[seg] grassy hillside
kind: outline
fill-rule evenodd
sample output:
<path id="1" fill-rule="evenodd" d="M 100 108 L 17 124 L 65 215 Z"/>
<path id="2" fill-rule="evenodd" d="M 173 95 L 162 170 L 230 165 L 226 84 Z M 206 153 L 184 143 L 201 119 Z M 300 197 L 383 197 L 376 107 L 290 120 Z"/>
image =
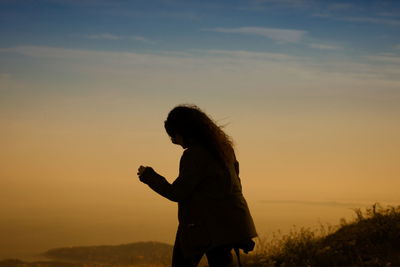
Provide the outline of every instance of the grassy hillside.
<path id="1" fill-rule="evenodd" d="M 312 231 L 308 229 L 301 229 L 282 236 L 276 237 L 269 241 L 260 243 L 257 251 L 252 255 L 245 258 L 245 266 L 254 267 L 264 266 L 267 267 L 303 267 L 307 267 L 364 266 L 362 267 L 377 266 L 394 267 L 400 266 L 400 207 L 389 207 L 383 208 L 376 204 L 369 208 L 363 212 L 360 210 L 356 210 L 356 219 L 350 222 L 342 220 L 341 225 L 335 227 L 321 228 L 321 231 Z"/>

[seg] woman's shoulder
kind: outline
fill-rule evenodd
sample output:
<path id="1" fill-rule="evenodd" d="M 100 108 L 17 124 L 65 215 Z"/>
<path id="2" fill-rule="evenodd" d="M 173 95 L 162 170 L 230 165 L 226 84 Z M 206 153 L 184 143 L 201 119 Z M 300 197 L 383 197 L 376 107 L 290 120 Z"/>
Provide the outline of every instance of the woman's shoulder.
<path id="1" fill-rule="evenodd" d="M 195 166 L 193 165 L 199 166 L 203 166 L 200 168 L 205 168 L 205 166 L 209 166 L 213 165 L 212 160 L 211 154 L 204 148 L 199 146 L 190 146 L 184 150 L 183 154 L 182 154 L 180 162 L 181 166 Z"/>
<path id="2" fill-rule="evenodd" d="M 183 156 L 188 157 L 208 157 L 211 155 L 207 149 L 201 146 L 197 145 L 193 145 L 185 149 L 184 153 L 183 151 Z"/>

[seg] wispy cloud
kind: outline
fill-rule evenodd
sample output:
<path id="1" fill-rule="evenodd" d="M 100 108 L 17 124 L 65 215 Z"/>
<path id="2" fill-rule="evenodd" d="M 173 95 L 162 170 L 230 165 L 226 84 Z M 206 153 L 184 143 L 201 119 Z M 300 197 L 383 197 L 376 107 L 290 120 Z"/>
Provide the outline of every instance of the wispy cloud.
<path id="1" fill-rule="evenodd" d="M 44 58 L 52 60 L 72 72 L 83 73 L 89 77 L 103 75 L 110 75 L 124 79 L 132 79 L 150 73 L 157 73 L 162 76 L 171 73 L 181 76 L 184 72 L 188 80 L 190 76 L 201 77 L 218 74 L 218 81 L 225 79 L 239 82 L 248 81 L 248 77 L 244 78 L 247 74 L 259 81 L 267 79 L 272 83 L 279 84 L 288 84 L 289 88 L 308 80 L 317 80 L 324 84 L 337 84 L 339 78 L 341 84 L 340 88 L 347 88 L 346 86 L 357 84 L 364 88 L 398 87 L 400 80 L 400 68 L 392 64 L 400 64 L 400 58 L 387 55 L 378 55 L 365 58 L 362 63 L 352 60 L 345 61 L 332 59 L 324 62 L 316 61 L 308 57 L 300 57 L 288 54 L 244 51 L 212 50 L 202 50 L 184 53 L 171 53 L 167 52 L 153 53 L 140 53 L 74 49 L 69 49 L 54 47 L 32 46 L 19 46 L 0 49 L 0 52 L 23 55 L 32 58 L 32 60 Z M 294 77 L 287 81 L 287 77 Z"/>
<path id="2" fill-rule="evenodd" d="M 226 62 L 227 58 L 239 62 L 244 59 L 250 62 L 265 62 L 265 59 L 273 59 L 279 61 L 286 61 L 290 60 L 294 61 L 296 57 L 281 53 L 254 52 L 234 50 L 198 50 L 193 53 L 174 52 L 152 53 L 140 53 L 113 51 L 104 51 L 60 48 L 58 47 L 36 46 L 17 46 L 9 48 L 0 48 L 0 53 L 14 53 L 30 57 L 37 58 L 66 59 L 84 60 L 89 58 L 102 60 L 107 59 L 106 61 L 111 63 L 116 62 L 123 65 L 125 64 L 142 66 L 141 64 L 146 65 L 153 64 L 156 66 L 165 65 L 173 65 L 176 63 L 183 67 L 191 65 L 199 66 L 207 62 L 213 62 L 213 64 L 219 62 Z"/>
<path id="3" fill-rule="evenodd" d="M 400 24 L 400 20 L 392 19 L 381 18 L 375 17 L 344 17 L 340 18 L 337 18 L 340 20 L 354 22 L 363 22 L 377 24 L 383 24 L 388 25 L 399 26 Z"/>
<path id="4" fill-rule="evenodd" d="M 272 4 L 290 7 L 301 7 L 309 5 L 311 1 L 309 0 L 255 0 L 254 3 L 259 4 Z"/>
<path id="5" fill-rule="evenodd" d="M 318 17 L 330 19 L 340 21 L 356 22 L 363 23 L 377 24 L 395 26 L 399 26 L 400 24 L 400 20 L 396 19 L 389 18 L 375 17 L 368 16 L 368 17 L 363 16 L 359 17 L 360 16 L 338 16 L 327 13 L 314 13 L 313 15 L 314 17 Z"/>
<path id="6" fill-rule="evenodd" d="M 97 34 L 89 35 L 85 36 L 90 39 L 97 39 L 114 40 L 118 40 L 122 38 L 119 36 L 108 33 L 103 33 L 101 34 Z"/>
<path id="7" fill-rule="evenodd" d="M 309 33 L 305 30 L 283 29 L 272 28 L 258 27 L 248 27 L 230 28 L 226 28 L 218 27 L 210 30 L 212 31 L 224 33 L 230 33 L 250 35 L 256 35 L 268 38 L 278 43 L 284 44 L 287 43 L 295 43 L 303 45 L 313 49 L 335 51 L 343 49 L 343 47 L 336 44 L 323 43 L 319 43 L 318 40 L 314 40 L 309 38 L 304 37 Z"/>
<path id="8" fill-rule="evenodd" d="M 400 15 L 396 12 L 381 12 L 377 14 L 380 16 L 385 17 L 397 17 Z"/>
<path id="9" fill-rule="evenodd" d="M 266 37 L 276 42 L 281 43 L 295 43 L 301 41 L 304 36 L 308 31 L 289 29 L 266 28 L 264 27 L 248 27 L 230 28 L 226 28 L 218 27 L 210 30 L 212 31 L 224 33 L 232 33 L 250 35 L 256 35 Z"/>
<path id="10" fill-rule="evenodd" d="M 142 36 L 131 36 L 130 39 L 132 40 L 141 42 L 150 44 L 154 44 L 157 43 L 153 41 L 146 38 Z"/>
<path id="11" fill-rule="evenodd" d="M 322 1 L 308 0 L 250 0 L 250 7 L 241 9 L 258 10 L 265 10 L 269 8 L 288 8 L 308 10 L 321 10 L 340 11 L 352 9 L 356 8 L 356 5 L 349 3 L 330 3 Z"/>
<path id="12" fill-rule="evenodd" d="M 346 95 L 359 94 L 361 89 L 365 95 L 376 97 L 399 97 L 400 75 L 400 68 L 377 61 L 369 61 L 357 62 L 350 58 L 345 61 L 329 55 L 323 61 L 310 57 L 305 56 L 301 57 L 284 53 L 272 53 L 230 50 L 215 50 L 181 51 L 175 52 L 163 51 L 148 53 L 79 49 L 70 49 L 59 47 L 29 46 L 18 46 L 6 48 L 0 48 L 0 53 L 4 53 L 8 57 L 15 55 L 22 56 L 32 66 L 37 66 L 30 70 L 30 75 L 23 80 L 18 79 L 24 77 L 24 73 L 16 73 L 15 78 L 0 80 L 0 90 L 20 87 L 19 82 L 25 84 L 32 77 L 36 77 L 32 84 L 36 84 L 36 88 L 40 88 L 40 83 L 34 83 L 38 80 L 46 81 L 52 72 L 65 73 L 65 77 L 78 84 L 91 84 L 90 90 L 103 90 L 107 91 L 114 87 L 127 88 L 133 92 L 143 92 L 147 90 L 157 90 L 164 87 L 187 94 L 188 86 L 193 93 L 217 90 L 223 91 L 225 95 L 235 92 L 239 93 L 264 95 L 273 94 L 282 95 L 300 94 L 335 95 L 342 94 Z M 33 88 L 30 84 L 27 88 Z"/>
<path id="13" fill-rule="evenodd" d="M 389 54 L 384 54 L 380 55 L 377 55 L 365 56 L 366 59 L 370 60 L 387 64 L 391 64 L 400 65 L 400 56 Z"/>
<path id="14" fill-rule="evenodd" d="M 287 54 L 281 53 L 258 52 L 254 52 L 239 50 L 227 51 L 229 50 L 207 50 L 207 53 L 211 55 L 224 56 L 226 56 L 232 58 L 244 58 L 249 59 L 266 60 L 264 59 L 272 60 L 285 61 L 298 59 L 298 58 Z"/>
<path id="15" fill-rule="evenodd" d="M 336 50 L 340 50 L 344 48 L 342 47 L 337 45 L 327 44 L 315 43 L 312 43 L 308 44 L 309 47 L 314 49 L 325 50 L 329 50 L 333 51 Z"/>
<path id="16" fill-rule="evenodd" d="M 330 4 L 328 7 L 328 9 L 333 10 L 346 10 L 356 7 L 353 4 L 349 3 L 333 3 L 335 4 Z"/>
<path id="17" fill-rule="evenodd" d="M 151 44 L 155 44 L 155 42 L 146 38 L 145 37 L 136 35 L 132 36 L 128 36 L 118 35 L 107 33 L 101 33 L 103 34 L 98 34 L 86 35 L 85 37 L 90 39 L 94 39 L 113 40 L 131 40 L 146 43 Z"/>

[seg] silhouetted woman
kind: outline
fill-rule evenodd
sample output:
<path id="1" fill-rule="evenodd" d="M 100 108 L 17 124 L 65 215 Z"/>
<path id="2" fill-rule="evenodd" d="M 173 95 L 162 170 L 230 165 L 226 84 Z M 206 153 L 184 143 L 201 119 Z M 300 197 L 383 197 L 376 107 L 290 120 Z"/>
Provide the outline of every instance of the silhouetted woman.
<path id="1" fill-rule="evenodd" d="M 140 166 L 138 172 L 139 178 L 156 192 L 172 201 L 178 202 L 178 217 L 179 223 L 173 252 L 172 267 L 196 267 L 205 253 L 210 267 L 219 267 L 232 266 L 233 262 L 231 250 L 239 247 L 245 250 L 251 250 L 254 244 L 251 239 L 257 236 L 256 230 L 246 202 L 242 194 L 242 189 L 239 177 L 239 165 L 236 159 L 231 139 L 218 125 L 196 106 L 180 105 L 171 110 L 165 122 L 165 128 L 173 143 L 180 145 L 185 149 L 180 161 L 179 177 L 171 184 L 163 177 L 158 174 L 150 167 Z"/>

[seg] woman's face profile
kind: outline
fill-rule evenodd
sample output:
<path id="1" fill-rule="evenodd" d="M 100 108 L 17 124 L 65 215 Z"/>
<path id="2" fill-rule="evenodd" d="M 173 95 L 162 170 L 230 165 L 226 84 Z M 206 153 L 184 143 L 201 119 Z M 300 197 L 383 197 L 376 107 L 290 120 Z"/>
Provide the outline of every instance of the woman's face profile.
<path id="1" fill-rule="evenodd" d="M 171 140 L 173 144 L 181 145 L 184 149 L 185 148 L 182 135 L 178 134 L 174 134 L 176 135 L 173 137 L 171 137 Z"/>

